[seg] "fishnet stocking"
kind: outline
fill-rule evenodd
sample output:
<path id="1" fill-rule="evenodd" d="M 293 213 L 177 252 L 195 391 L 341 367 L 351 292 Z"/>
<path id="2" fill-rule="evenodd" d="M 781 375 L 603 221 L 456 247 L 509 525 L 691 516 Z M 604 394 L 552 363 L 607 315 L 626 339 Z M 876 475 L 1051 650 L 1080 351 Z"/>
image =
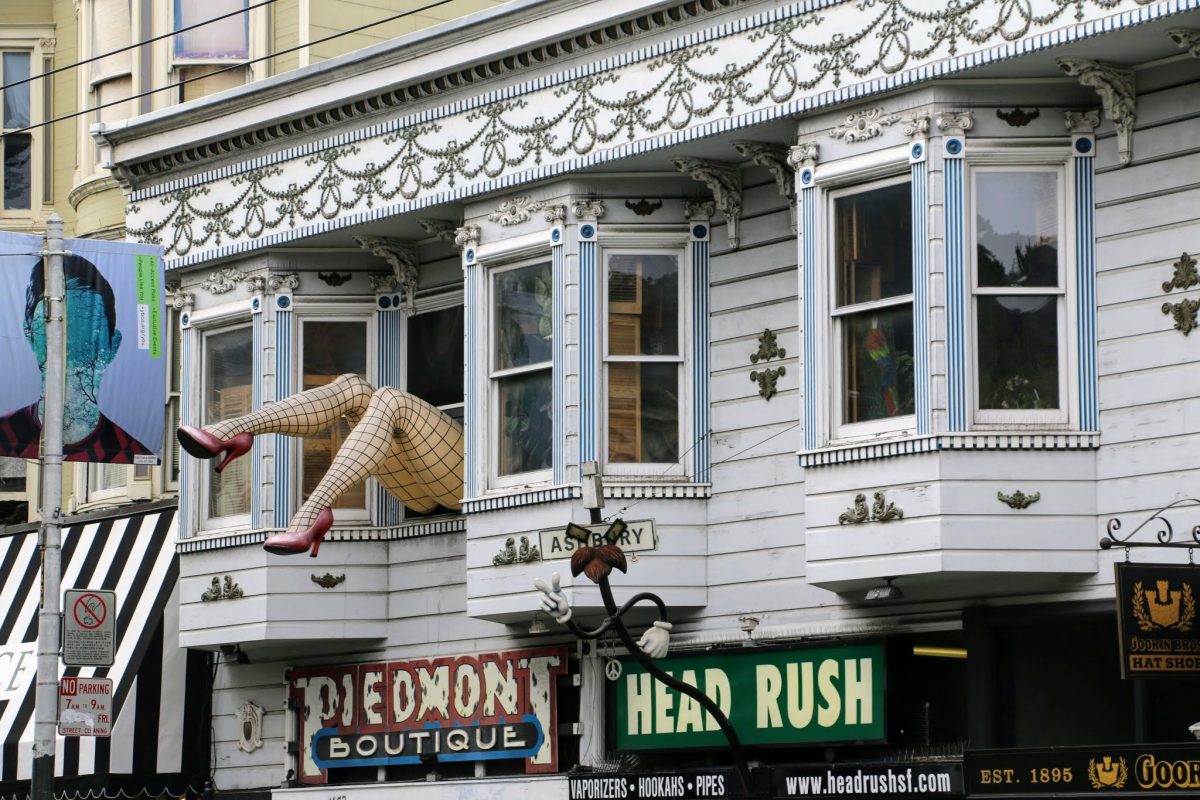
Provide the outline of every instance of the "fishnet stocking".
<path id="1" fill-rule="evenodd" d="M 386 387 L 376 390 L 356 374 L 343 375 L 326 385 L 307 390 L 246 415 L 206 426 L 206 430 L 224 440 L 243 431 L 302 436 L 325 430 L 345 415 L 354 425 L 318 485 L 290 521 L 288 531 L 300 531 L 309 528 L 321 510 L 332 505 L 343 492 L 370 474 L 410 509 L 423 514 L 439 506 L 459 509 L 463 488 L 463 435 L 461 425 L 425 401 L 396 388 Z"/>

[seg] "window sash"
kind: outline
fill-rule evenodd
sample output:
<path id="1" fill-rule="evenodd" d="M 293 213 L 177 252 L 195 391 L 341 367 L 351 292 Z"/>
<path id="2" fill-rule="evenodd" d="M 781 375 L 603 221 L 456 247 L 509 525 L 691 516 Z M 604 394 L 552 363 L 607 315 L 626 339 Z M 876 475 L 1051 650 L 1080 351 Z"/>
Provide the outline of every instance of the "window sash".
<path id="1" fill-rule="evenodd" d="M 252 408 L 253 362 L 251 325 L 241 325 L 205 331 L 202 341 L 201 425 L 245 413 Z M 251 465 L 248 457 L 234 460 L 219 476 L 211 469 L 200 469 L 202 489 L 202 519 L 207 521 L 205 527 L 211 529 L 239 526 L 248 523 L 251 506 Z M 229 399 L 233 406 L 210 415 L 214 388 L 211 372 L 212 366 L 212 343 L 215 338 L 236 335 L 243 336 L 242 342 L 250 353 L 245 369 L 245 384 L 233 384 L 228 389 L 241 391 L 231 393 Z M 238 493 L 225 497 L 218 493 L 224 490 Z"/>
<path id="2" fill-rule="evenodd" d="M 174 63 L 206 63 L 236 61 L 248 59 L 250 46 L 249 27 L 249 11 L 238 17 L 231 17 L 174 36 L 172 40 L 172 54 Z M 249 6 L 248 0 L 209 0 L 205 3 L 191 2 L 187 0 L 174 0 L 172 19 L 173 31 Z"/>
<path id="3" fill-rule="evenodd" d="M 6 89 L 2 94 L 0 112 L 0 129 L 7 133 L 0 141 L 0 208 L 7 212 L 27 212 L 33 208 L 34 178 L 34 131 L 19 134 L 7 132 L 22 129 L 33 123 L 32 82 Z M 0 85 L 30 78 L 33 62 L 33 50 L 0 50 Z"/>
<path id="4" fill-rule="evenodd" d="M 1014 425 L 1061 426 L 1070 423 L 1073 392 L 1070 382 L 1073 329 L 1067 317 L 1071 292 L 1071 277 L 1067 268 L 1073 257 L 1069 210 L 1072 198 L 1064 156 L 1031 153 L 1027 163 L 1011 163 L 1016 157 L 1008 153 L 1004 163 L 977 163 L 969 164 L 969 211 L 964 216 L 969 227 L 966 246 L 970 272 L 969 334 L 968 351 L 971 355 L 970 390 L 974 423 L 984 429 Z M 1055 283 L 1051 285 L 981 285 L 979 250 L 980 234 L 980 176 L 998 173 L 1050 174 L 1055 177 L 1056 264 Z M 999 297 L 1054 298 L 1057 408 L 992 408 L 990 399 L 985 406 L 982 372 L 990 366 L 981 355 L 981 299 Z M 993 398 L 1000 391 L 1027 399 L 1034 390 L 1036 382 L 1014 373 L 1012 388 L 992 391 Z"/>
<path id="5" fill-rule="evenodd" d="M 824 397 L 829 416 L 829 435 L 826 445 L 834 445 L 869 437 L 916 429 L 916 412 L 882 417 L 860 422 L 846 421 L 846 373 L 844 338 L 851 319 L 865 314 L 909 308 L 911 318 L 915 313 L 913 292 L 839 306 L 840 281 L 842 268 L 839 262 L 839 238 L 837 202 L 846 198 L 900 185 L 908 186 L 911 199 L 912 181 L 908 173 L 879 179 L 831 190 L 826 194 L 824 231 L 827 238 L 823 251 L 826 255 L 826 268 L 823 272 L 825 282 L 826 316 L 825 334 L 828 338 L 823 349 L 829 369 Z M 911 271 L 913 263 L 911 253 L 906 267 Z"/>

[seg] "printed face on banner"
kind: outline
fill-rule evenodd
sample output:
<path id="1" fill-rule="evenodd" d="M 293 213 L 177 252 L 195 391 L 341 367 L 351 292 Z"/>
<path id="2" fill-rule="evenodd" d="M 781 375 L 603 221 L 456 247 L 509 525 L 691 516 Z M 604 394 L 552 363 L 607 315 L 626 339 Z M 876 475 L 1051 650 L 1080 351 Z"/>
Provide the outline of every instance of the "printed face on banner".
<path id="1" fill-rule="evenodd" d="M 163 350 L 162 261 L 145 246 L 87 240 L 68 240 L 63 263 L 65 286 L 65 370 L 63 436 L 65 460 L 133 464 L 157 464 L 161 453 L 166 360 Z M 41 246 L 40 238 L 0 233 L 0 368 L 13 379 L 0 384 L 0 455 L 36 458 L 45 410 L 46 330 L 45 274 L 41 259 L 34 254 Z"/>
<path id="2" fill-rule="evenodd" d="M 300 703 L 300 783 L 325 784 L 330 769 L 357 767 L 524 758 L 527 773 L 555 772 L 558 768 L 556 678 L 567 671 L 567 649 L 557 647 L 395 662 L 296 669 L 291 672 L 289 693 Z"/>

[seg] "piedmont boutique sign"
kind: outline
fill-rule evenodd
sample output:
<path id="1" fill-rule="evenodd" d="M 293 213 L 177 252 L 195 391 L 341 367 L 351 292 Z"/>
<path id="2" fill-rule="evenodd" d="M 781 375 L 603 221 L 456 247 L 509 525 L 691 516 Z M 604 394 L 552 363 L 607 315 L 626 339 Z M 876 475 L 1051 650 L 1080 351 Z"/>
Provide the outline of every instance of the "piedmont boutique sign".
<path id="1" fill-rule="evenodd" d="M 432 760 L 443 762 L 525 758 L 527 773 L 557 772 L 556 677 L 567 672 L 567 649 L 556 647 L 394 662 L 295 669 L 289 675 L 289 693 L 301 704 L 300 782 L 311 784 L 326 783 L 328 769 L 409 764 Z"/>
<path id="2" fill-rule="evenodd" d="M 816 648 L 742 651 L 664 660 L 661 665 L 669 674 L 704 691 L 729 718 L 743 745 L 760 745 L 854 741 L 880 741 L 884 739 L 884 646 L 878 643 Z M 725 746 L 726 741 L 715 720 L 694 701 L 656 681 L 633 661 L 625 661 L 616 685 L 616 748 L 622 750 L 667 749 Z"/>

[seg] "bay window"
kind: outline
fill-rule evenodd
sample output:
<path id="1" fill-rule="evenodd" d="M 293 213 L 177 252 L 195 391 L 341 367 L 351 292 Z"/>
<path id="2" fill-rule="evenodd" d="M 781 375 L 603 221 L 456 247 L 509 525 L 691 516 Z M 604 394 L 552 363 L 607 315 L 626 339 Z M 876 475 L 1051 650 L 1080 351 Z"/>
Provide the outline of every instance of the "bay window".
<path id="1" fill-rule="evenodd" d="M 1006 422 L 1050 423 L 1067 421 L 1064 325 L 1066 285 L 1062 241 L 1063 177 L 1058 167 L 979 166 L 973 169 L 974 270 L 973 303 L 976 362 L 976 420 L 981 423 Z"/>
<path id="2" fill-rule="evenodd" d="M 680 312 L 681 280 L 681 260 L 679 252 L 644 250 L 605 250 L 605 365 L 607 393 L 607 461 L 610 467 L 633 464 L 675 464 L 680 458 L 681 425 L 680 398 L 683 381 L 682 321 Z"/>
<path id="3" fill-rule="evenodd" d="M 553 283 L 551 262 L 547 260 L 496 269 L 491 272 L 492 350 L 491 364 L 492 400 L 495 450 L 492 469 L 502 485 L 504 476 L 522 475 L 521 483 L 536 478 L 528 474 L 546 471 L 552 467 Z"/>
<path id="4" fill-rule="evenodd" d="M 202 424 L 209 425 L 252 411 L 253 360 L 251 327 L 244 326 L 210 333 L 204 336 L 203 359 L 204 366 Z M 223 520 L 216 525 L 235 524 L 241 521 L 227 518 L 249 516 L 251 503 L 251 458 L 234 459 L 220 474 L 209 468 L 201 470 L 207 489 L 207 518 Z"/>
<path id="5" fill-rule="evenodd" d="M 914 335 L 913 320 L 912 197 L 908 178 L 840 191 L 832 195 L 833 261 L 831 318 L 835 377 L 832 383 L 835 429 L 839 438 L 912 427 L 914 408 Z"/>
<path id="6" fill-rule="evenodd" d="M 249 67 L 212 74 L 223 68 L 249 60 L 251 51 L 249 11 L 199 26 L 193 29 L 176 34 L 173 39 L 173 61 L 180 81 L 189 81 L 180 87 L 180 101 L 185 101 L 211 94 L 247 82 Z M 172 20 L 175 31 L 247 8 L 249 0 L 209 0 L 203 3 L 174 0 Z"/>

